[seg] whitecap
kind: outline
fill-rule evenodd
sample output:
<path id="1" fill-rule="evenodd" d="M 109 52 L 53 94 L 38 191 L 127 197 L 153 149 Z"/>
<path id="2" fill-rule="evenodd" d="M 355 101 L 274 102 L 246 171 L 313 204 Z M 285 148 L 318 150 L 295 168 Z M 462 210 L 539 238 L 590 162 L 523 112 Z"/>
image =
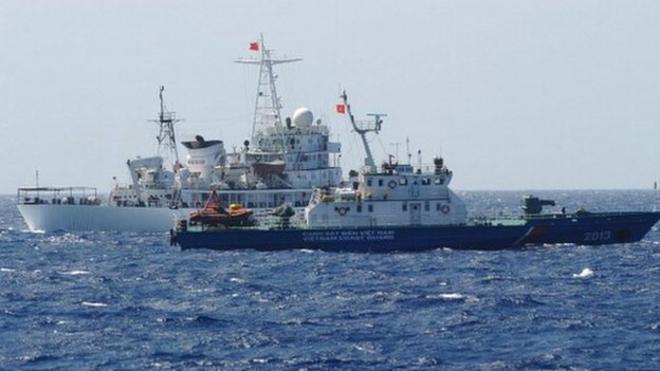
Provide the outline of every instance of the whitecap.
<path id="1" fill-rule="evenodd" d="M 84 275 L 91 274 L 91 272 L 83 270 L 71 270 L 73 271 L 63 272 L 57 272 L 60 274 L 65 275 L 69 275 L 73 276 L 78 275 Z"/>
<path id="2" fill-rule="evenodd" d="M 573 274 L 573 277 L 576 278 L 588 278 L 593 276 L 594 274 L 594 273 L 590 268 L 586 267 L 581 272 L 577 274 Z"/>
<path id="3" fill-rule="evenodd" d="M 465 296 L 459 293 L 447 293 L 443 294 L 440 294 L 439 297 L 444 299 L 451 300 L 457 300 L 464 299 L 465 297 Z"/>
<path id="4" fill-rule="evenodd" d="M 353 346 L 356 350 L 367 353 L 374 353 L 376 352 L 376 348 L 371 344 L 367 343 L 364 343 L 360 344 L 354 344 Z"/>
<path id="5" fill-rule="evenodd" d="M 315 250 L 307 249 L 300 249 L 299 251 L 303 253 L 315 253 Z"/>
<path id="6" fill-rule="evenodd" d="M 84 301 L 80 304 L 84 306 L 95 307 L 107 307 L 108 305 L 109 304 L 98 302 L 88 302 Z"/>
<path id="7" fill-rule="evenodd" d="M 233 277 L 228 280 L 231 282 L 240 283 L 244 283 L 245 281 L 245 280 L 238 278 Z"/>
<path id="8" fill-rule="evenodd" d="M 0 267 L 0 272 L 5 272 L 9 273 L 16 272 L 16 270 L 15 269 L 7 268 L 2 267 L 1 269 Z"/>
<path id="9" fill-rule="evenodd" d="M 479 302 L 479 300 L 476 296 L 472 295 L 466 295 L 458 293 L 441 293 L 443 294 L 431 295 L 427 295 L 426 298 L 433 299 L 441 299 L 450 301 L 455 300 L 465 300 L 466 303 L 474 303 Z"/>

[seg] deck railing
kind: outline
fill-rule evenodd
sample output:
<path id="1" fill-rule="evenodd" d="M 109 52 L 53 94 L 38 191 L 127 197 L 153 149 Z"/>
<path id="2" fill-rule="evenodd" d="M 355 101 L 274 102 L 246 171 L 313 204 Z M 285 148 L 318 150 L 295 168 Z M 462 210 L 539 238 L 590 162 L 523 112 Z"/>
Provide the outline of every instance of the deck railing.
<path id="1" fill-rule="evenodd" d="M 26 205 L 35 204 L 53 204 L 76 205 L 84 205 L 97 206 L 101 204 L 101 200 L 98 197 L 97 189 L 93 187 L 84 187 L 80 186 L 74 187 L 20 187 L 17 191 L 17 203 Z"/>

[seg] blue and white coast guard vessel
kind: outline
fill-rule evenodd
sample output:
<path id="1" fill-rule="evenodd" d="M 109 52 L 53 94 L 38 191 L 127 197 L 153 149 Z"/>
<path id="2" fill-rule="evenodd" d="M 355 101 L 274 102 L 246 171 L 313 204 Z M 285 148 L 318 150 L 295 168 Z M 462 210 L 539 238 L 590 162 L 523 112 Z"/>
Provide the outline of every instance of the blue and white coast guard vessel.
<path id="1" fill-rule="evenodd" d="M 115 184 L 107 201 L 99 199 L 96 189 L 85 187 L 20 187 L 17 192 L 18 208 L 31 231 L 69 231 L 92 230 L 145 232 L 167 232 L 175 220 L 188 215 L 206 202 L 213 188 L 224 203 L 244 205 L 254 210 L 256 216 L 263 216 L 282 203 L 293 205 L 300 220 L 315 187 L 335 187 L 341 182 L 342 174 L 339 162 L 340 144 L 331 140 L 329 127 L 315 118 L 308 108 L 297 108 L 290 117 L 282 118 L 282 106 L 275 82 L 274 66 L 299 61 L 299 58 L 277 58 L 266 48 L 262 37 L 259 42 L 253 44 L 258 57 L 237 59 L 238 63 L 259 66 L 259 71 L 251 138 L 230 152 L 226 151 L 222 140 L 208 140 L 199 135 L 192 140 L 182 142 L 187 154 L 185 160 L 179 160 L 174 124 L 179 121 L 174 112 L 168 111 L 163 102 L 163 88 L 159 91 L 160 109 L 156 122 L 159 126 L 158 155 L 128 160 L 127 166 L 131 181 L 128 185 Z"/>
<path id="2" fill-rule="evenodd" d="M 241 249 L 275 250 L 290 249 L 320 249 L 330 251 L 380 252 L 401 251 L 419 251 L 442 247 L 478 249 L 497 249 L 522 245 L 534 229 L 523 222 L 501 224 L 468 222 L 465 204 L 449 187 L 452 174 L 444 165 L 441 159 L 436 159 L 434 171 L 429 173 L 418 171 L 409 165 L 385 164 L 379 169 L 366 166 L 348 187 L 316 190 L 306 210 L 304 223 L 291 223 L 285 211 L 278 223 L 233 227 L 216 224 L 192 224 L 184 220 L 180 222 L 172 237 L 172 242 L 184 249 L 203 248 L 224 250 Z"/>
<path id="3" fill-rule="evenodd" d="M 365 134 L 380 131 L 383 114 L 372 114 L 374 121 L 371 125 L 356 124 L 345 92 L 342 96 L 354 129 L 361 137 L 366 154 L 365 165 L 357 175 L 351 178 L 348 187 L 320 188 L 315 191 L 306 209 L 303 223 L 291 223 L 285 204 L 276 214 L 282 219 L 276 224 L 260 224 L 256 221 L 248 226 L 234 227 L 217 223 L 190 224 L 183 219 L 172 232 L 171 242 L 184 249 L 203 248 L 223 250 L 240 249 L 276 250 L 287 249 L 319 249 L 331 251 L 380 252 L 403 251 L 418 251 L 444 247 L 458 249 L 481 249 L 486 250 L 523 247 L 527 245 L 565 243 L 592 245 L 634 242 L 640 240 L 660 218 L 659 212 L 599 213 L 580 211 L 575 213 L 541 214 L 542 206 L 555 205 L 552 201 L 529 197 L 525 199 L 525 215 L 518 218 L 470 221 L 464 203 L 449 187 L 453 174 L 445 165 L 442 158 L 435 158 L 431 169 L 427 171 L 407 164 L 402 165 L 388 161 L 377 168 Z"/>

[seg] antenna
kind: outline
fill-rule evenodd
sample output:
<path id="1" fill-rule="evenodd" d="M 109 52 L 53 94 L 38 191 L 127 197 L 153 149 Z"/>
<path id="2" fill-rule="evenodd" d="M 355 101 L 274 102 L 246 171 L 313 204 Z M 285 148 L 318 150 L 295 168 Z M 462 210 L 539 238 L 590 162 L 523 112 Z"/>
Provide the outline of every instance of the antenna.
<path id="1" fill-rule="evenodd" d="M 395 156 L 398 162 L 399 158 L 399 146 L 403 143 L 399 142 L 395 142 L 393 143 L 389 143 L 389 145 L 395 147 Z"/>
<path id="2" fill-rule="evenodd" d="M 175 161 L 173 165 L 175 166 L 179 163 L 179 159 L 175 135 L 174 124 L 183 120 L 181 120 L 176 118 L 175 112 L 167 111 L 166 107 L 164 103 L 163 94 L 165 88 L 162 84 L 159 89 L 160 112 L 158 114 L 158 120 L 149 120 L 152 122 L 156 122 L 159 126 L 159 133 L 157 137 L 158 145 L 158 155 L 163 150 L 167 151 L 174 156 Z"/>
<path id="3" fill-rule="evenodd" d="M 411 163 L 412 153 L 411 155 L 410 148 L 410 141 L 409 137 L 406 137 L 406 150 L 408 161 L 408 165 L 412 164 Z"/>
<path id="4" fill-rule="evenodd" d="M 273 71 L 273 65 L 302 61 L 302 58 L 274 58 L 272 54 L 274 50 L 266 48 L 264 41 L 263 34 L 261 34 L 258 43 L 251 43 L 250 50 L 259 52 L 259 58 L 239 58 L 235 60 L 236 63 L 245 64 L 259 65 L 259 73 L 251 138 L 252 142 L 255 142 L 255 135 L 266 128 L 271 127 L 281 128 L 282 124 L 280 111 L 282 107 L 281 101 L 277 93 L 275 82 L 277 78 Z"/>
<path id="5" fill-rule="evenodd" d="M 356 131 L 360 136 L 366 153 L 365 164 L 373 170 L 376 168 L 372 153 L 365 135 L 369 132 L 373 132 L 378 134 L 381 129 L 383 121 L 380 117 L 386 117 L 388 114 L 380 113 L 369 113 L 366 115 L 374 118 L 372 125 L 366 122 L 356 122 L 352 113 L 350 104 L 348 103 L 348 99 L 345 89 L 339 97 L 342 98 L 355 133 Z"/>
<path id="6" fill-rule="evenodd" d="M 35 170 L 35 182 L 36 194 L 37 200 L 39 197 L 39 171 L 37 170 Z"/>
<path id="7" fill-rule="evenodd" d="M 653 208 L 653 211 L 656 211 L 657 209 L 659 199 L 658 198 L 658 181 L 654 181 L 654 186 L 655 200 Z"/>

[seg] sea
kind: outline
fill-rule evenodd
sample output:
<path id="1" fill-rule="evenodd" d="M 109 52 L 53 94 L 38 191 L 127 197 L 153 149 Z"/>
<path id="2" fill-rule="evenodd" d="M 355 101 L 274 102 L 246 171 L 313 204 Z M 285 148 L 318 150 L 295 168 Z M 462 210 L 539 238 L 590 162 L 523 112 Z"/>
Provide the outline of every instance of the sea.
<path id="1" fill-rule="evenodd" d="M 89 232 L 79 233 L 29 233 L 10 195 L 0 197 L 0 369 L 311 369 L 381 370 L 386 369 L 494 370 L 507 369 L 590 370 L 660 370 L 660 233 L 656 226 L 640 243 L 590 247 L 570 245 L 534 247 L 494 252 L 439 249 L 422 253 L 362 254 L 304 250 L 275 252 L 241 251 L 183 251 L 169 245 L 167 234 Z M 553 198 L 569 210 L 652 210 L 657 199 L 654 191 L 536 191 L 535 195 Z M 472 215 L 496 216 L 518 213 L 522 191 L 496 192 L 460 192 Z"/>

